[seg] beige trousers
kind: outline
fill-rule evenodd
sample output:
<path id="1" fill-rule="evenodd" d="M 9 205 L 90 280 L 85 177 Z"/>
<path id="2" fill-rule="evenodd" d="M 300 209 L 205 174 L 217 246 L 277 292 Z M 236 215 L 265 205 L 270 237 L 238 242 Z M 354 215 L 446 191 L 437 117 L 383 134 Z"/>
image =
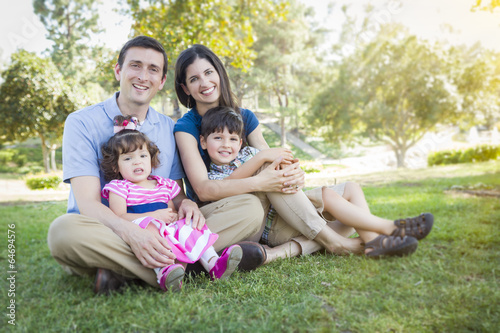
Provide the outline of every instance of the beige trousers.
<path id="1" fill-rule="evenodd" d="M 156 275 L 153 270 L 143 266 L 125 242 L 110 229 L 95 219 L 77 214 L 66 214 L 53 221 L 48 232 L 48 245 L 52 255 L 65 271 L 71 274 L 84 275 L 94 275 L 98 268 L 105 268 L 131 279 L 140 279 L 153 286 L 158 287 Z M 256 234 L 260 229 L 265 215 L 260 201 L 256 196 L 249 194 L 244 194 L 223 199 L 204 206 L 200 209 L 206 219 L 206 223 L 213 233 L 217 233 L 219 237 L 214 246 L 217 251 Z"/>
<path id="2" fill-rule="evenodd" d="M 309 245 L 305 245 L 309 240 L 313 240 L 322 229 L 326 226 L 331 228 L 343 236 L 346 237 L 354 233 L 354 229 L 345 227 L 330 214 L 324 210 L 324 206 L 322 193 L 323 187 L 319 187 L 308 191 L 300 191 L 296 194 L 264 193 L 267 198 L 267 204 L 260 193 L 258 198 L 263 202 L 265 213 L 269 212 L 270 203 L 277 212 L 268 235 L 268 244 L 272 247 L 280 245 L 292 240 L 296 241 L 301 246 L 303 250 L 302 254 L 311 254 L 308 250 Z M 346 183 L 326 186 L 340 195 L 343 195 Z"/>

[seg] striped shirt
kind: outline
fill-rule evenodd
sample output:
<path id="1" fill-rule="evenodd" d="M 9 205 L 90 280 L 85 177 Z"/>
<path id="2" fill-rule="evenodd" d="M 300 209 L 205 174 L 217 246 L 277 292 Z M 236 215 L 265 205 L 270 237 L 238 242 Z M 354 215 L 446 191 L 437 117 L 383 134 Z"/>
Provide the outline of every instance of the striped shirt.
<path id="1" fill-rule="evenodd" d="M 148 189 L 137 185 L 127 180 L 113 180 L 109 183 L 105 185 L 101 193 L 102 197 L 109 200 L 109 192 L 112 192 L 126 200 L 127 206 L 132 206 L 160 202 L 167 203 L 180 193 L 180 186 L 173 180 L 154 175 L 150 175 L 147 179 L 154 179 L 158 182 L 154 189 Z"/>

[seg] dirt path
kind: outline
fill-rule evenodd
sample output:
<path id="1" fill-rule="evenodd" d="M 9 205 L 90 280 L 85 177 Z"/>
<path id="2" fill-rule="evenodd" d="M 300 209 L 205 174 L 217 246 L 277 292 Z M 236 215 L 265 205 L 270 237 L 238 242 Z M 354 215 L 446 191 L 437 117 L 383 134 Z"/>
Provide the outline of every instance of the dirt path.
<path id="1" fill-rule="evenodd" d="M 26 185 L 24 180 L 0 179 L 0 204 L 4 205 L 11 204 L 15 204 L 25 202 L 57 201 L 67 200 L 69 193 L 69 185 L 65 184 L 60 184 L 58 189 L 30 190 Z"/>

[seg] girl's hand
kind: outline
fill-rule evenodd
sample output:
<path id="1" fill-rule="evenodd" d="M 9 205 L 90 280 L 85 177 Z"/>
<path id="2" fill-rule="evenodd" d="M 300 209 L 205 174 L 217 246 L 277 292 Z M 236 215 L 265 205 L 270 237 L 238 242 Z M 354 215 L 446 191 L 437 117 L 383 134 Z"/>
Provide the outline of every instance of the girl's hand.
<path id="1" fill-rule="evenodd" d="M 168 224 L 172 223 L 178 220 L 178 214 L 171 208 L 164 208 L 166 209 L 161 209 L 157 210 L 152 214 L 150 215 L 156 215 L 152 217 L 154 217 L 157 219 L 162 221 Z"/>

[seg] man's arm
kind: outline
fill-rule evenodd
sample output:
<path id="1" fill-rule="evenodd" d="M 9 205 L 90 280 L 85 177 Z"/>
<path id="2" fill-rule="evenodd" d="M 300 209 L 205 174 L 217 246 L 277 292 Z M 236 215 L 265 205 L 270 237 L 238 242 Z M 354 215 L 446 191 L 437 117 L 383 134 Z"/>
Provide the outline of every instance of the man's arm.
<path id="1" fill-rule="evenodd" d="M 128 244 L 140 262 L 146 267 L 151 268 L 162 267 L 173 264 L 175 257 L 171 251 L 168 242 L 158 234 L 153 234 L 126 220 L 117 216 L 107 207 L 101 203 L 100 190 L 100 180 L 96 177 L 90 175 L 71 178 L 71 185 L 80 213 L 96 219 L 108 227 Z"/>

